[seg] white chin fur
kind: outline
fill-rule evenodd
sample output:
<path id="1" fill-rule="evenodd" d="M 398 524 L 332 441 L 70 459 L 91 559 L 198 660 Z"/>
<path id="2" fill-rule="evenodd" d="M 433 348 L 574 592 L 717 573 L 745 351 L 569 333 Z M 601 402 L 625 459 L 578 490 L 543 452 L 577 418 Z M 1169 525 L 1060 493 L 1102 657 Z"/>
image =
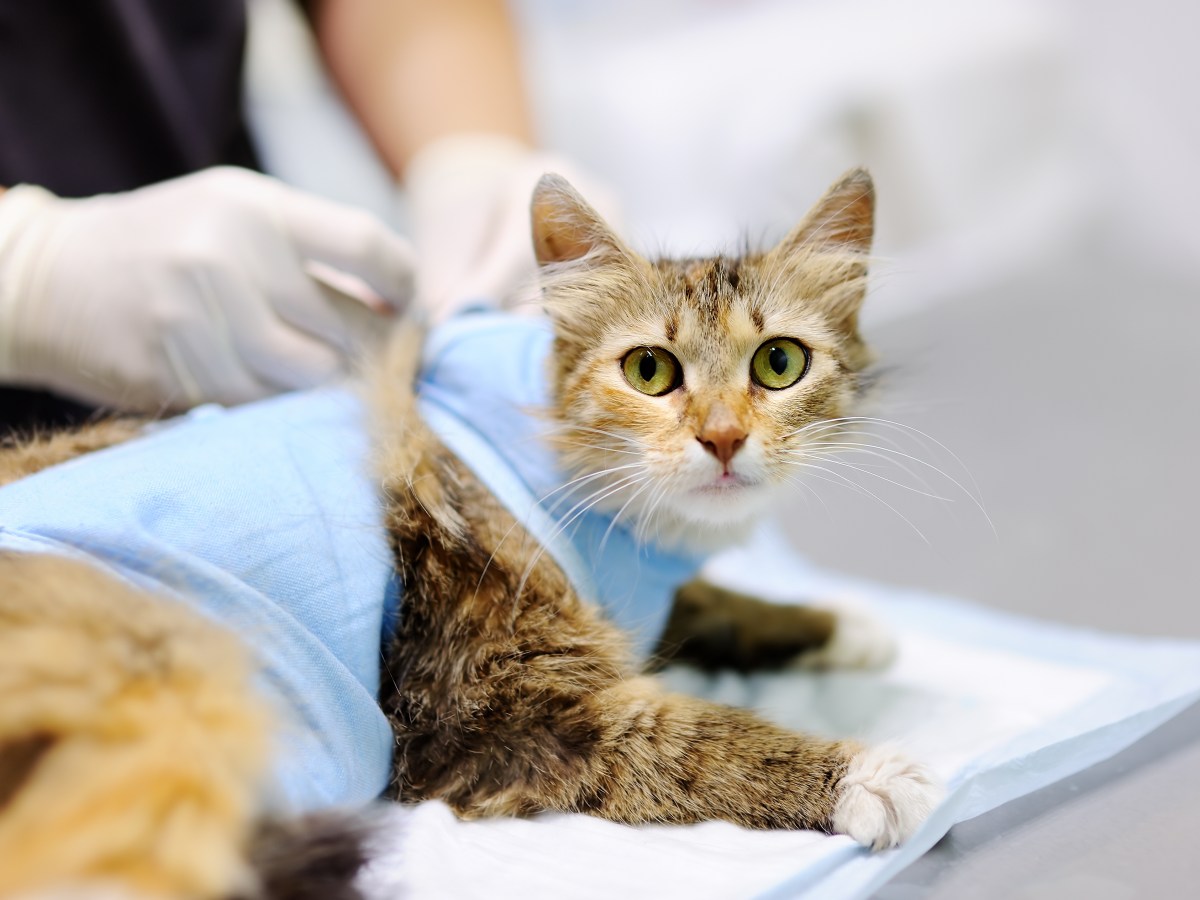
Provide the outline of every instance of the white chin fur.
<path id="1" fill-rule="evenodd" d="M 651 540 L 660 546 L 672 548 L 681 547 L 698 552 L 711 552 L 743 541 L 761 518 L 770 503 L 771 492 L 762 485 L 710 494 L 692 492 L 673 494 L 664 498 L 653 513 L 654 527 L 648 531 Z"/>
<path id="2" fill-rule="evenodd" d="M 656 517 L 656 527 L 651 533 L 651 541 L 661 547 L 668 549 L 683 549 L 695 553 L 711 553 L 742 542 L 748 538 L 753 529 L 753 522 L 710 523 L 690 520 L 671 514 Z"/>
<path id="3" fill-rule="evenodd" d="M 621 490 L 597 504 L 599 508 L 615 514 L 619 512 L 624 523 L 650 521 L 641 531 L 652 543 L 669 548 L 685 548 L 694 552 L 711 552 L 744 540 L 778 497 L 778 486 L 765 479 L 761 464 L 752 448 L 740 455 L 734 471 L 750 483 L 718 490 L 714 488 L 722 470 L 711 457 L 696 448 L 674 460 L 669 468 L 659 467 L 657 476 L 668 480 L 671 486 L 663 496 L 648 492 L 627 505 L 628 495 Z"/>
<path id="4" fill-rule="evenodd" d="M 763 512 L 770 501 L 770 490 L 762 483 L 751 486 L 744 486 L 717 491 L 690 491 L 673 496 L 669 501 L 679 516 L 698 523 L 720 525 L 751 520 Z"/>

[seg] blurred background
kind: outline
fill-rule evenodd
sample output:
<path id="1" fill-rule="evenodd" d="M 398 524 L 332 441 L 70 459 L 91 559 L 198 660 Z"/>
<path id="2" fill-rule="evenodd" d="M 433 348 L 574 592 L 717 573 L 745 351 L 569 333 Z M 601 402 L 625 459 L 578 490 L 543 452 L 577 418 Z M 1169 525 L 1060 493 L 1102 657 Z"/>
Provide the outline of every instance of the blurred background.
<path id="1" fill-rule="evenodd" d="M 822 563 L 889 582 L 946 592 L 1023 614 L 1132 633 L 1200 637 L 1195 512 L 1200 506 L 1200 445 L 1194 347 L 1200 331 L 1200 191 L 1194 165 L 1200 158 L 1200 6 L 1176 0 L 1040 0 L 909 0 L 676 0 L 573 3 L 562 0 L 516 0 L 539 134 L 547 146 L 581 162 L 616 189 L 634 245 L 649 252 L 705 252 L 778 239 L 841 171 L 865 163 L 875 174 L 880 202 L 875 285 L 862 321 L 885 372 L 873 415 L 904 424 L 875 429 L 898 452 L 833 471 L 782 509 L 778 520 L 800 550 Z M 964 825 L 886 891 L 885 896 L 1124 897 L 1179 894 L 1200 875 L 1193 844 L 1200 796 L 1200 717 L 1194 710 L 1126 753 L 1082 775 Z M 403 228 L 404 205 L 322 74 L 306 27 L 286 0 L 254 0 L 246 99 L 267 170 L 317 192 L 368 205 Z"/>
<path id="2" fill-rule="evenodd" d="M 892 581 L 944 590 L 1015 610 L 1131 632 L 1200 634 L 1200 615 L 1190 612 L 1198 575 L 1191 521 L 1200 493 L 1191 462 L 1200 457 L 1191 347 L 1200 319 L 1200 183 L 1189 164 L 1200 157 L 1200 56 L 1194 53 L 1200 7 L 1172 0 L 1148 0 L 1136 8 L 1113 0 L 915 0 L 900 5 L 882 0 L 615 0 L 590 4 L 548 0 L 512 0 L 526 55 L 526 78 L 543 144 L 582 164 L 616 190 L 633 244 L 646 252 L 700 253 L 777 240 L 844 169 L 865 163 L 875 174 L 880 200 L 873 291 L 862 317 L 885 374 L 872 414 L 913 426 L 929 437 L 893 431 L 918 471 L 853 475 L 860 489 L 813 482 L 825 506 L 808 500 L 784 520 L 800 547 L 819 560 Z M 305 21 L 288 0 L 253 0 L 246 93 L 256 141 L 268 170 L 299 186 L 374 209 L 404 230 L 404 201 L 323 74 Z"/>

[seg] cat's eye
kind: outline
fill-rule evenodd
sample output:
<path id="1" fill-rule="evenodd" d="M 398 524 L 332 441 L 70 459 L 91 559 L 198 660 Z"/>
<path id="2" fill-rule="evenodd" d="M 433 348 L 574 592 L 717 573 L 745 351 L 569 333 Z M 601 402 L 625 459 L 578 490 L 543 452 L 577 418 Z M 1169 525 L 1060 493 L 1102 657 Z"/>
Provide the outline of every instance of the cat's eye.
<path id="1" fill-rule="evenodd" d="M 638 347 L 628 352 L 622 362 L 623 372 L 628 383 L 639 392 L 653 396 L 663 395 L 677 388 L 682 382 L 682 369 L 675 357 L 666 350 L 656 347 Z"/>
<path id="2" fill-rule="evenodd" d="M 804 374 L 808 365 L 808 353 L 801 344 L 794 340 L 786 338 L 776 338 L 765 343 L 755 352 L 751 364 L 751 374 L 754 381 L 767 389 L 778 390 L 793 386 Z"/>

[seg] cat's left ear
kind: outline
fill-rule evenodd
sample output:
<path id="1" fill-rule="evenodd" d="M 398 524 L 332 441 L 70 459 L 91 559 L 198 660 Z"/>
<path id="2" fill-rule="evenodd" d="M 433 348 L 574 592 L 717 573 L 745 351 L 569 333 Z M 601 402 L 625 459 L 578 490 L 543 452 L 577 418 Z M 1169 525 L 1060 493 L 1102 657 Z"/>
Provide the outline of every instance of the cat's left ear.
<path id="1" fill-rule="evenodd" d="M 865 168 L 856 168 L 843 175 L 812 208 L 802 221 L 772 252 L 778 254 L 789 254 L 806 250 L 850 253 L 864 256 L 870 252 L 874 231 L 875 191 L 872 178 Z"/>

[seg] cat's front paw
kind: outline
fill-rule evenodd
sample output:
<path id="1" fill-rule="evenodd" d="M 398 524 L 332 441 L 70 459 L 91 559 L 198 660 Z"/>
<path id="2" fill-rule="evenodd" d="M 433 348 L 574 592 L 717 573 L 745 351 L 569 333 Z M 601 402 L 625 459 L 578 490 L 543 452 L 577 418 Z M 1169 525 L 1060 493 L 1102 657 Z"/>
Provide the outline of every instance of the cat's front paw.
<path id="1" fill-rule="evenodd" d="M 891 746 L 883 745 L 861 751 L 851 758 L 847 771 L 839 783 L 839 796 L 831 819 L 832 831 L 849 836 L 875 851 L 892 847 L 911 836 L 944 797 L 945 791 L 938 779 L 925 767 L 910 760 Z"/>
<path id="2" fill-rule="evenodd" d="M 794 667 L 805 669 L 877 669 L 887 667 L 894 659 L 897 652 L 896 641 L 890 627 L 866 610 L 851 605 L 830 609 L 835 617 L 833 633 L 825 643 L 796 655 L 792 663 Z"/>

